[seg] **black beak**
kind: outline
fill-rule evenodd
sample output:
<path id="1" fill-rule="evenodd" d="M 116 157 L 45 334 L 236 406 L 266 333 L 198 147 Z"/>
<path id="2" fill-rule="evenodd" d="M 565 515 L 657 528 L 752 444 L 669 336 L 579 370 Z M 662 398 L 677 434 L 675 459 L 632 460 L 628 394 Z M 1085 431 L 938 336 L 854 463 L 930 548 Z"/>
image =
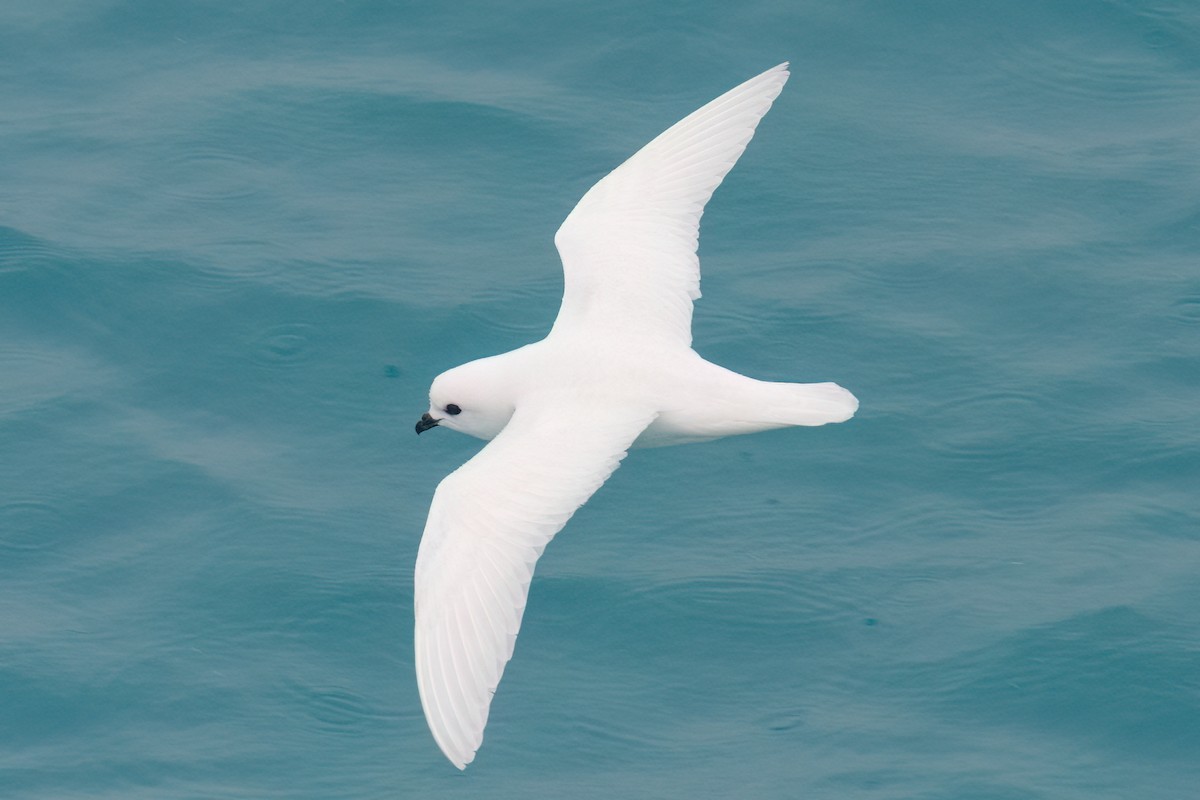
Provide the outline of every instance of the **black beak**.
<path id="1" fill-rule="evenodd" d="M 418 435 L 425 431 L 437 426 L 439 425 L 440 420 L 434 418 L 428 413 L 424 413 L 416 424 L 415 430 Z"/>

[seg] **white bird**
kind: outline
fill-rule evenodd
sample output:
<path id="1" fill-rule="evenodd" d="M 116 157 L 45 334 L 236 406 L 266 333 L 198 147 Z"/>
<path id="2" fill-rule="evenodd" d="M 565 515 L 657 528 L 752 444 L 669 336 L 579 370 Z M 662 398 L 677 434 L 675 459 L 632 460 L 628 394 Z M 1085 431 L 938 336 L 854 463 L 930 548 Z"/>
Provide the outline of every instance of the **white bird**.
<path id="1" fill-rule="evenodd" d="M 492 441 L 439 484 L 433 497 L 415 568 L 415 664 L 420 698 L 432 735 L 447 758 L 461 769 L 473 760 L 482 740 L 492 698 L 513 651 L 536 561 L 549 541 L 617 468 L 630 446 L 654 446 L 706 440 L 788 426 L 813 426 L 848 420 L 859 406 L 855 396 L 835 383 L 782 383 L 757 381 L 703 360 L 691 347 L 692 302 L 699 297 L 698 228 L 705 203 L 739 157 L 789 76 L 786 62 L 748 80 L 676 123 L 592 187 L 567 217 L 554 238 L 565 272 L 565 292 L 556 321 L 545 339 L 504 354 L 473 361 L 440 374 L 431 385 L 429 409 L 415 427 L 418 433 L 438 425 Z"/>

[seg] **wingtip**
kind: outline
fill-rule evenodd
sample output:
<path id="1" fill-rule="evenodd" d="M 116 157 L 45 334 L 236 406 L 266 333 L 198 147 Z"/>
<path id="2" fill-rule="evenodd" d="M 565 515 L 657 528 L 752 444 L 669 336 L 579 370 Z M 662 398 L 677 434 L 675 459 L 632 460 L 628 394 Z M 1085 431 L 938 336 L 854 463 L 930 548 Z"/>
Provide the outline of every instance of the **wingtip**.
<path id="1" fill-rule="evenodd" d="M 772 84 L 776 84 L 780 92 L 790 77 L 790 62 L 784 61 L 752 78 L 746 83 L 759 85 Z"/>
<path id="2" fill-rule="evenodd" d="M 476 758 L 477 749 L 465 754 L 453 748 L 446 745 L 439 739 L 435 735 L 435 740 L 443 754 L 458 770 L 465 771 L 466 767 Z"/>

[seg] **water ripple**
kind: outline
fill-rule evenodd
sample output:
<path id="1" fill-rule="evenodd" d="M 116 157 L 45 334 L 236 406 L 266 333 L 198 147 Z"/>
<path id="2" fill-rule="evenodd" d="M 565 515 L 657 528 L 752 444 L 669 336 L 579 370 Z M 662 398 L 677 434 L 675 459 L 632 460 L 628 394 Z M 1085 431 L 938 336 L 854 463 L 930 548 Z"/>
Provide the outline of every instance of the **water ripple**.
<path id="1" fill-rule="evenodd" d="M 799 708 L 790 708 L 788 709 L 780 709 L 763 716 L 758 722 L 761 726 L 774 733 L 784 733 L 803 728 L 807 723 L 805 711 Z"/>
<path id="2" fill-rule="evenodd" d="M 782 624 L 811 623 L 816 620 L 829 620 L 854 614 L 855 608 L 848 602 L 830 595 L 800 573 L 757 571 L 752 573 L 722 576 L 702 576 L 661 582 L 651 586 L 634 589 L 631 594 L 639 604 L 650 604 L 664 613 L 681 617 L 701 617 L 708 621 L 725 623 L 742 628 L 771 628 Z"/>
<path id="3" fill-rule="evenodd" d="M 1188 324 L 1200 324 L 1200 294 L 1197 294 L 1181 298 L 1174 303 L 1172 307 L 1172 318 L 1177 321 Z"/>
<path id="4" fill-rule="evenodd" d="M 1193 103 L 1200 98 L 1200 86 L 1183 71 L 1165 70 L 1157 58 L 1138 51 L 1124 52 L 1096 48 L 1093 41 L 1081 37 L 1076 39 L 1013 41 L 997 65 L 1011 80 L 1031 86 L 1056 96 L 1124 106 L 1145 106 Z"/>
<path id="5" fill-rule="evenodd" d="M 1025 631 L 991 648 L 945 662 L 914 665 L 907 677 L 923 685 L 922 696 L 936 698 L 947 711 L 1028 723 L 1040 727 L 1048 724 L 1088 739 L 1111 739 L 1125 746 L 1140 739 L 1138 732 L 1155 728 L 1154 742 L 1172 741 L 1172 747 L 1187 751 L 1200 743 L 1193 716 L 1198 710 L 1193 658 L 1182 651 L 1163 649 L 1164 626 L 1127 607 L 1113 607 L 1083 614 L 1056 623 Z M 1190 695 L 1192 701 L 1180 703 L 1180 698 Z"/>
<path id="6" fill-rule="evenodd" d="M 107 382 L 108 371 L 104 365 L 68 349 L 49 346 L 43 343 L 31 344 L 13 341 L 0 345 L 0 417 L 22 410 L 41 406 L 47 402 L 82 390 L 93 391 L 99 386 Z"/>
<path id="7" fill-rule="evenodd" d="M 1050 409 L 1055 408 L 1048 400 L 1030 392 L 1011 390 L 990 390 L 973 396 L 952 400 L 934 410 L 933 414 L 942 424 L 942 435 L 930 444 L 932 448 L 950 456 L 966 459 L 985 459 L 1021 452 L 1027 440 L 1022 431 L 1032 438 L 1049 423 Z"/>
<path id="8" fill-rule="evenodd" d="M 47 532 L 60 527 L 62 514 L 54 504 L 39 500 L 29 499 L 12 501 L 0 504 L 0 552 L 19 553 L 31 553 L 49 548 L 53 541 Z"/>
<path id="9" fill-rule="evenodd" d="M 366 733 L 361 730 L 363 722 L 383 717 L 364 696 L 338 687 L 310 687 L 305 693 L 305 705 L 309 714 L 324 730 L 351 733 Z"/>
<path id="10" fill-rule="evenodd" d="M 314 357 L 313 341 L 317 330 L 315 326 L 304 323 L 288 323 L 270 327 L 258 333 L 253 340 L 252 352 L 255 361 L 265 366 L 291 368 L 305 364 Z"/>
<path id="11" fill-rule="evenodd" d="M 253 178 L 262 164 L 254 159 L 219 149 L 206 148 L 184 153 L 175 154 L 155 165 L 151 171 L 155 190 L 168 198 L 217 204 L 251 197 L 262 192 L 261 182 Z"/>
<path id="12" fill-rule="evenodd" d="M 55 268 L 62 262 L 62 254 L 41 239 L 12 228 L 0 226 L 0 274 L 22 272 L 32 269 Z"/>
<path id="13" fill-rule="evenodd" d="M 528 309 L 549 307 L 546 300 L 553 297 L 556 302 L 562 291 L 556 286 L 550 288 L 550 278 L 522 283 L 518 285 L 496 286 L 479 294 L 461 309 L 461 316 L 470 320 L 484 330 L 493 332 L 501 331 L 519 334 L 531 340 L 544 337 L 553 321 L 552 315 L 529 314 Z"/>

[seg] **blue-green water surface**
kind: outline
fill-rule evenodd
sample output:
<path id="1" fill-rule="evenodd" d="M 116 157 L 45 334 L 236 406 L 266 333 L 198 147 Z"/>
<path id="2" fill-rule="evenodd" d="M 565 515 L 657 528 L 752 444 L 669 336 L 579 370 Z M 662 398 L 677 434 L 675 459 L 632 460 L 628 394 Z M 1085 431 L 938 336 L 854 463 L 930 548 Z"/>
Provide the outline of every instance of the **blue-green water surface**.
<path id="1" fill-rule="evenodd" d="M 0 5 L 0 797 L 18 800 L 229 798 L 810 798 L 960 800 L 1177 800 L 1200 786 L 1200 5 L 1189 0 L 597 3 L 506 2 L 11 0 Z M 705 215 L 695 346 L 710 359 L 762 379 L 837 380 L 863 402 L 851 423 L 635 453 L 547 549 L 478 760 L 461 774 L 439 754 L 422 719 L 412 668 L 412 566 L 433 487 L 480 445 L 450 432 L 412 435 L 431 378 L 450 365 L 524 344 L 547 332 L 562 291 L 552 232 L 589 185 L 676 119 L 737 83 L 787 58 L 794 76 Z"/>

